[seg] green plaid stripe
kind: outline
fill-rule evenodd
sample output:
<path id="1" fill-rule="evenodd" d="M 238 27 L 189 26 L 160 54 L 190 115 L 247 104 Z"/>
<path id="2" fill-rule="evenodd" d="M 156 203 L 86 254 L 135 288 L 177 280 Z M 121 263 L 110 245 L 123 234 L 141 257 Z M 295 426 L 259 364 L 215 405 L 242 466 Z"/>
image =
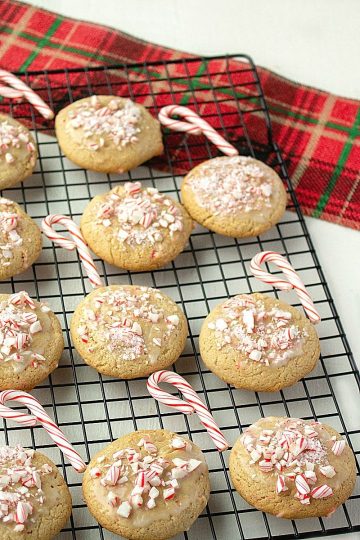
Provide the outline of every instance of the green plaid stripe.
<path id="1" fill-rule="evenodd" d="M 57 17 L 46 33 L 43 38 L 37 40 L 37 45 L 33 52 L 29 56 L 25 62 L 23 63 L 19 69 L 19 71 L 26 71 L 31 65 L 34 59 L 38 56 L 42 49 L 50 43 L 50 37 L 54 34 L 61 24 L 63 17 Z"/>
<path id="2" fill-rule="evenodd" d="M 315 209 L 312 214 L 313 217 L 319 218 L 324 210 L 328 202 L 340 176 L 343 171 L 353 145 L 355 137 L 359 135 L 360 117 L 360 108 L 359 110 L 354 123 L 349 133 L 348 138 L 345 143 L 341 153 L 337 164 L 334 170 L 326 189 L 320 198 L 316 208 Z"/>

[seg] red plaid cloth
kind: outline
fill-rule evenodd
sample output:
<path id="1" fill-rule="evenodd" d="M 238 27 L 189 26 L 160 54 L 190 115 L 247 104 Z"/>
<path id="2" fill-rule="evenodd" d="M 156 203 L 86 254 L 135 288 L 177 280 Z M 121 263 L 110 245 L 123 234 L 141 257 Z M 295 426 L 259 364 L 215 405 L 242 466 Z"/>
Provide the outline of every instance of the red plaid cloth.
<path id="1" fill-rule="evenodd" d="M 258 69 L 271 115 L 275 139 L 281 148 L 288 165 L 291 178 L 304 213 L 360 230 L 360 141 L 359 136 L 360 110 L 358 101 L 341 97 L 289 81 L 263 68 Z M 66 18 L 48 11 L 10 0 L 0 0 L 0 66 L 10 71 L 20 71 L 107 65 L 123 62 L 129 63 L 146 61 L 171 60 L 182 57 L 191 58 L 190 55 L 145 42 L 111 28 Z M 256 118 L 254 113 L 252 136 L 255 142 L 264 142 L 257 139 Z M 216 117 L 215 105 L 207 103 L 206 114 L 211 116 L 211 107 Z M 217 68 L 221 74 L 222 67 L 220 63 Z M 234 69 L 238 63 L 231 60 Z M 243 91 L 251 94 L 250 89 Z"/>

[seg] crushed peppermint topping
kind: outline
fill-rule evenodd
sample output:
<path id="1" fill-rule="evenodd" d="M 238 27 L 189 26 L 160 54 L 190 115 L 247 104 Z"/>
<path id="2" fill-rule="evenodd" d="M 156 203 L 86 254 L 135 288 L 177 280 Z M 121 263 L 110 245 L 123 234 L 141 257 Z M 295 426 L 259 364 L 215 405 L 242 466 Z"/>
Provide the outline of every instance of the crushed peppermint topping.
<path id="1" fill-rule="evenodd" d="M 14 248 L 22 245 L 23 241 L 18 232 L 18 228 L 21 217 L 16 211 L 16 207 L 12 201 L 4 198 L 0 198 L 0 262 L 2 266 L 9 266 L 13 257 Z"/>
<path id="2" fill-rule="evenodd" d="M 208 328 L 214 331 L 216 343 L 219 350 L 228 345 L 245 355 L 247 359 L 267 365 L 279 366 L 301 353 L 303 340 L 308 336 L 306 329 L 301 329 L 294 323 L 292 315 L 289 311 L 285 311 L 275 306 L 270 309 L 266 308 L 263 300 L 249 295 L 238 295 L 229 299 L 222 305 L 219 317 L 208 323 Z"/>
<path id="3" fill-rule="evenodd" d="M 43 329 L 36 313 L 36 306 L 34 302 L 25 291 L 22 291 L 11 295 L 5 300 L 0 302 L 0 363 L 13 362 L 14 371 L 23 371 L 29 364 L 33 367 L 37 367 L 38 363 L 47 360 L 39 352 L 32 349 L 33 340 L 35 335 Z M 48 311 L 47 305 L 41 304 L 40 309 L 44 312 Z"/>
<path id="4" fill-rule="evenodd" d="M 146 354 L 150 362 L 155 362 L 161 351 L 161 346 L 179 324 L 180 320 L 177 314 L 166 314 L 160 305 L 166 298 L 157 290 L 146 287 L 130 286 L 121 286 L 115 289 L 110 287 L 94 296 L 90 306 L 84 307 L 77 331 L 83 343 L 89 343 L 89 350 L 92 350 L 92 344 L 88 341 L 96 334 L 95 341 L 103 343 L 109 351 L 116 351 L 121 359 L 127 361 L 134 360 Z"/>
<path id="5" fill-rule="evenodd" d="M 104 106 L 98 96 L 94 95 L 88 100 L 79 102 L 76 107 L 68 111 L 68 128 L 83 130 L 82 142 L 89 150 L 96 151 L 107 145 L 105 140 L 109 140 L 116 145 L 123 147 L 138 140 L 137 135 L 140 132 L 139 123 L 141 115 L 141 109 L 129 99 L 125 99 L 114 98 Z"/>
<path id="6" fill-rule="evenodd" d="M 214 158 L 203 163 L 187 175 L 184 188 L 191 190 L 199 205 L 210 211 L 213 215 L 226 214 L 237 214 L 242 211 L 246 213 L 271 208 L 271 196 L 273 192 L 273 180 L 264 174 L 260 167 L 255 164 L 252 158 L 242 156 Z"/>
<path id="7" fill-rule="evenodd" d="M 262 429 L 261 421 L 249 427 L 241 437 L 241 441 L 249 456 L 249 462 L 252 466 L 256 466 L 263 474 L 271 474 L 275 476 L 275 489 L 277 494 L 289 491 L 294 491 L 294 497 L 304 504 L 310 504 L 311 499 L 326 498 L 332 496 L 333 490 L 328 484 L 330 479 L 336 476 L 337 472 L 327 459 L 331 453 L 338 455 L 334 450 L 335 443 L 340 443 L 343 450 L 346 444 L 344 439 L 337 440 L 333 444 L 333 440 L 320 423 L 313 421 L 306 421 L 299 419 L 288 418 L 278 420 L 272 430 L 268 428 Z"/>
<path id="8" fill-rule="evenodd" d="M 16 162 L 16 158 L 21 151 L 31 155 L 32 160 L 35 160 L 35 146 L 27 129 L 19 124 L 13 124 L 6 120 L 0 117 L 0 162 L 4 160 L 10 165 Z"/>
<path id="9" fill-rule="evenodd" d="M 126 243 L 132 245 L 139 245 L 147 241 L 152 245 L 162 242 L 166 233 L 172 238 L 176 232 L 183 230 L 183 215 L 181 210 L 171 198 L 161 193 L 155 188 L 148 188 L 142 189 L 140 182 L 129 182 L 124 184 L 124 189 L 117 188 L 109 193 L 99 208 L 97 214 L 98 223 L 106 227 L 113 226 L 115 235 L 120 243 Z"/>
<path id="10" fill-rule="evenodd" d="M 177 492 L 181 487 L 181 481 L 199 467 L 203 462 L 192 457 L 192 444 L 178 436 L 174 437 L 167 446 L 162 443 L 160 451 L 147 435 L 139 440 L 136 448 L 125 448 L 116 452 L 109 458 L 102 456 L 97 461 L 97 465 L 90 470 L 90 477 L 98 480 L 100 484 L 108 489 L 107 496 L 108 504 L 114 508 L 119 516 L 127 518 L 137 509 L 150 510 L 157 506 L 159 500 L 166 502 L 174 498 Z M 172 457 L 174 451 L 182 452 Z"/>
<path id="11" fill-rule="evenodd" d="M 34 450 L 25 449 L 20 446 L 13 447 L 3 446 L 0 449 L 0 518 L 1 522 L 12 525 L 15 532 L 21 532 L 25 530 L 26 526 L 29 522 L 34 521 L 34 516 L 39 507 L 43 505 L 45 501 L 45 497 L 42 487 L 42 478 L 52 472 L 52 467 L 46 463 L 39 468 L 33 464 Z"/>

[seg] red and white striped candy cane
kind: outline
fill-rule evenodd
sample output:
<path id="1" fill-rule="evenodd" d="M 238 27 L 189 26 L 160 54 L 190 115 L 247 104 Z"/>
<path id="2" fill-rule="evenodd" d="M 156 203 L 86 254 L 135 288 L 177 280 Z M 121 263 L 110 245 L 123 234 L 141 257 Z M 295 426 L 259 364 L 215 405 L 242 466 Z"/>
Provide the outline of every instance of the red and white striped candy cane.
<path id="1" fill-rule="evenodd" d="M 283 290 L 288 290 L 293 289 L 295 290 L 304 309 L 309 319 L 313 324 L 317 324 L 321 320 L 319 312 L 317 311 L 311 298 L 298 274 L 291 265 L 286 258 L 278 253 L 270 251 L 265 251 L 259 253 L 253 257 L 250 264 L 250 268 L 254 276 L 265 283 L 269 284 L 276 288 Z M 265 262 L 270 262 L 279 267 L 288 279 L 283 279 L 268 272 L 260 267 Z"/>
<path id="2" fill-rule="evenodd" d="M 227 156 L 235 156 L 239 154 L 236 148 L 227 141 L 207 122 L 192 110 L 186 107 L 177 105 L 170 105 L 162 108 L 159 113 L 158 118 L 162 124 L 172 130 L 177 131 L 186 132 L 194 135 L 198 135 L 202 134 L 206 137 Z M 185 119 L 187 121 L 174 120 L 171 116 L 177 115 Z"/>
<path id="3" fill-rule="evenodd" d="M 168 406 L 177 409 L 185 414 L 189 414 L 196 412 L 201 422 L 208 432 L 215 445 L 219 451 L 223 451 L 230 446 L 222 434 L 213 417 L 207 408 L 187 381 L 181 376 L 171 371 L 163 370 L 153 373 L 148 379 L 147 384 L 147 388 L 152 397 L 158 401 Z M 182 394 L 186 400 L 185 401 L 162 390 L 157 384 L 161 382 L 166 382 L 176 387 Z"/>
<path id="4" fill-rule="evenodd" d="M 7 98 L 14 99 L 18 99 L 23 97 L 23 95 L 21 92 L 14 89 L 8 86 L 2 85 L 0 83 L 0 96 Z"/>
<path id="5" fill-rule="evenodd" d="M 83 264 L 91 284 L 95 288 L 103 285 L 100 275 L 97 271 L 89 250 L 78 226 L 68 216 L 53 214 L 49 214 L 42 222 L 42 229 L 45 235 L 54 243 L 70 251 L 76 249 Z M 61 224 L 68 230 L 72 238 L 70 239 L 62 236 L 53 229 L 54 224 Z"/>
<path id="6" fill-rule="evenodd" d="M 32 104 L 37 111 L 46 119 L 50 119 L 54 118 L 54 113 L 47 104 L 43 101 L 41 97 L 37 94 L 27 85 L 21 80 L 11 73 L 0 68 L 0 81 L 8 85 L 14 90 L 18 92 L 17 97 L 20 97 L 20 93 L 30 104 Z M 2 91 L 1 95 L 5 96 L 4 95 L 5 88 L 6 87 L 2 86 Z M 7 90 L 8 95 L 4 97 L 10 97 L 10 92 Z"/>
<path id="7" fill-rule="evenodd" d="M 11 420 L 26 426 L 32 426 L 39 422 L 44 428 L 55 443 L 67 458 L 77 472 L 82 472 L 86 469 L 86 465 L 78 453 L 67 439 L 62 431 L 48 415 L 38 401 L 31 395 L 25 392 L 16 390 L 7 390 L 0 393 L 0 417 Z M 30 415 L 16 411 L 4 405 L 5 401 L 14 401 L 22 403 L 31 411 L 32 415 Z"/>

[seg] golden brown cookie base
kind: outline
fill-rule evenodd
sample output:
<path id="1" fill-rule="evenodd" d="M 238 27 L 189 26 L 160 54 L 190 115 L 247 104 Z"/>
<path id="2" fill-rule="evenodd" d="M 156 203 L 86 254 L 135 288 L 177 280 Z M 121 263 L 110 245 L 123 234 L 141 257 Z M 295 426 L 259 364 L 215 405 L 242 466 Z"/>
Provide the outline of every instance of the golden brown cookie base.
<path id="1" fill-rule="evenodd" d="M 86 363 L 95 369 L 100 373 L 117 378 L 126 379 L 132 379 L 141 377 L 145 377 L 156 371 L 167 368 L 173 364 L 180 356 L 185 346 L 188 330 L 187 323 L 185 316 L 179 307 L 168 297 L 162 293 L 163 299 L 157 301 L 156 305 L 162 308 L 164 312 L 178 315 L 179 319 L 179 324 L 169 337 L 163 341 L 160 354 L 154 363 L 150 363 L 146 354 L 139 357 L 134 360 L 123 360 L 119 359 L 119 355 L 116 351 L 109 351 L 105 343 L 95 340 L 90 334 L 88 343 L 84 343 L 79 336 L 77 329 L 83 324 L 81 320 L 83 315 L 83 310 L 90 305 L 98 294 L 105 290 L 115 290 L 124 287 L 132 288 L 133 286 L 112 285 L 112 286 L 98 288 L 90 293 L 77 307 L 71 320 L 70 328 L 72 340 L 77 351 Z"/>
<path id="2" fill-rule="evenodd" d="M 40 229 L 30 216 L 25 213 L 17 203 L 12 201 L 11 212 L 15 213 L 20 217 L 17 231 L 23 240 L 21 245 L 13 248 L 13 257 L 10 261 L 9 265 L 4 265 L 0 264 L 0 281 L 8 279 L 25 271 L 37 260 L 41 253 L 42 247 L 42 238 Z"/>
<path id="3" fill-rule="evenodd" d="M 202 326 L 199 339 L 200 352 L 203 362 L 214 374 L 227 383 L 246 390 L 269 392 L 274 392 L 294 384 L 313 370 L 319 358 L 320 352 L 320 343 L 315 328 L 305 316 L 297 309 L 279 300 L 259 293 L 253 293 L 252 297 L 263 300 L 265 305 L 269 309 L 273 306 L 277 306 L 280 310 L 289 311 L 292 315 L 294 322 L 300 329 L 305 328 L 309 334 L 303 346 L 302 355 L 289 359 L 287 364 L 276 367 L 266 366 L 265 364 L 248 359 L 246 355 L 228 345 L 224 346 L 221 350 L 217 349 L 214 332 L 208 328 L 208 324 L 216 319 L 221 311 L 221 304 L 213 309 L 205 320 Z"/>
<path id="4" fill-rule="evenodd" d="M 141 430 L 121 437 L 96 454 L 92 459 L 84 473 L 83 484 L 83 495 L 90 512 L 104 528 L 129 540 L 166 540 L 183 531 L 187 531 L 205 507 L 210 496 L 210 487 L 208 471 L 202 473 L 191 487 L 192 499 L 190 504 L 183 510 L 179 510 L 168 519 L 156 519 L 149 525 L 145 527 L 136 527 L 131 525 L 131 519 L 119 517 L 114 518 L 113 513 L 106 506 L 99 503 L 92 479 L 89 472 L 97 463 L 97 458 L 101 456 L 111 456 L 115 452 L 123 448 L 136 446 L 140 438 L 149 435 L 152 442 L 159 447 L 171 441 L 175 434 L 167 430 Z M 181 486 L 178 493 L 169 503 L 179 507 L 181 500 Z M 151 511 L 156 517 L 157 507 Z M 191 445 L 200 451 L 192 441 Z M 190 483 L 191 478 L 184 481 Z M 189 483 L 185 489 L 189 490 Z M 174 458 L 176 455 L 176 450 L 174 450 Z M 188 440 L 185 436 L 181 438 Z"/>
<path id="5" fill-rule="evenodd" d="M 55 121 L 55 129 L 59 144 L 66 157 L 81 167 L 90 170 L 106 173 L 124 172 L 135 168 L 155 156 L 163 154 L 163 147 L 161 131 L 159 122 L 140 104 L 135 104 L 141 109 L 142 113 L 139 124 L 140 132 L 137 136 L 138 140 L 123 147 L 115 145 L 113 142 L 107 141 L 104 147 L 98 150 L 94 151 L 88 149 L 82 145 L 77 143 L 66 130 L 67 118 L 68 112 L 75 109 L 78 104 L 84 101 L 88 101 L 92 98 L 85 98 L 69 105 L 60 111 L 57 115 Z M 126 101 L 126 100 L 117 96 L 97 96 L 102 105 L 106 105 L 114 98 Z"/>
<path id="6" fill-rule="evenodd" d="M 85 209 L 81 221 L 81 230 L 88 245 L 96 255 L 108 263 L 121 268 L 132 271 L 149 271 L 164 267 L 178 256 L 184 249 L 187 243 L 193 227 L 193 221 L 183 206 L 173 199 L 172 204 L 181 211 L 183 230 L 177 231 L 171 236 L 168 231 L 164 232 L 164 237 L 162 241 L 153 243 L 143 242 L 139 245 L 129 244 L 118 239 L 114 233 L 115 225 L 105 227 L 94 219 L 103 203 L 110 193 L 114 193 L 123 196 L 125 191 L 123 186 L 118 186 L 109 192 L 94 197 Z"/>
<path id="7" fill-rule="evenodd" d="M 42 487 L 46 500 L 44 504 L 41 508 L 42 512 L 33 516 L 36 522 L 27 524 L 24 531 L 14 533 L 14 524 L 8 525 L 0 522 L 0 540 L 52 540 L 65 526 L 71 514 L 72 508 L 72 502 L 70 492 L 63 478 L 55 464 L 46 456 L 36 451 L 32 460 L 33 465 L 39 468 L 44 464 L 48 464 L 53 468 L 52 472 L 42 477 Z"/>
<path id="8" fill-rule="evenodd" d="M 44 349 L 43 357 L 47 360 L 39 362 L 37 367 L 32 367 L 29 365 L 22 371 L 16 373 L 12 366 L 13 362 L 8 363 L 3 361 L 0 365 L 0 390 L 14 389 L 19 390 L 30 391 L 48 377 L 58 366 L 64 347 L 64 341 L 61 326 L 59 320 L 52 311 L 44 313 L 39 308 L 39 302 L 34 301 L 37 307 L 36 313 L 41 324 L 46 318 L 50 319 L 51 328 L 45 332 L 40 332 L 35 335 L 36 343 L 41 345 Z M 10 295 L 0 294 L 0 302 L 6 300 Z"/>
<path id="9" fill-rule="evenodd" d="M 260 219 L 260 211 L 231 213 L 221 212 L 217 215 L 213 215 L 212 211 L 200 205 L 196 198 L 196 191 L 189 186 L 189 178 L 195 178 L 201 175 L 202 166 L 211 162 L 212 160 L 205 161 L 190 171 L 184 178 L 181 188 L 182 201 L 185 207 L 193 219 L 201 225 L 218 234 L 235 238 L 258 236 L 270 229 L 279 222 L 285 212 L 287 201 L 287 195 L 283 184 L 280 178 L 275 171 L 260 161 L 253 159 L 252 160 L 265 174 L 265 175 L 273 180 L 274 192 L 271 198 L 271 208 L 266 210 L 266 218 Z M 227 157 L 216 158 L 216 160 L 227 160 Z"/>
<path id="10" fill-rule="evenodd" d="M 32 154 L 25 152 L 23 148 L 15 149 L 10 150 L 13 155 L 14 155 L 15 161 L 9 165 L 5 160 L 0 160 L 0 191 L 11 187 L 21 182 L 31 175 L 34 170 L 36 163 L 37 154 L 36 150 Z M 20 126 L 28 133 L 30 140 L 36 149 L 36 144 L 34 140 L 27 128 L 11 117 L 7 115 L 0 113 L 0 122 L 6 121 L 13 125 Z"/>
<path id="11" fill-rule="evenodd" d="M 333 496 L 322 499 L 311 499 L 310 505 L 304 505 L 294 498 L 294 490 L 289 490 L 279 495 L 276 494 L 274 477 L 270 474 L 263 474 L 253 479 L 253 466 L 248 464 L 249 456 L 239 438 L 231 451 L 229 462 L 229 469 L 232 482 L 237 492 L 251 505 L 260 510 L 284 519 L 296 519 L 327 516 L 348 499 L 354 488 L 356 477 L 356 467 L 353 453 L 347 444 L 341 456 L 332 455 L 329 461 L 334 468 L 346 471 L 346 479 L 338 489 L 334 490 Z M 264 420 L 268 421 L 266 428 L 271 428 L 279 418 L 275 417 L 270 417 Z M 331 427 L 323 424 L 331 436 L 335 435 L 339 438 L 337 431 Z M 327 484 L 332 485 L 332 479 L 324 478 Z"/>

